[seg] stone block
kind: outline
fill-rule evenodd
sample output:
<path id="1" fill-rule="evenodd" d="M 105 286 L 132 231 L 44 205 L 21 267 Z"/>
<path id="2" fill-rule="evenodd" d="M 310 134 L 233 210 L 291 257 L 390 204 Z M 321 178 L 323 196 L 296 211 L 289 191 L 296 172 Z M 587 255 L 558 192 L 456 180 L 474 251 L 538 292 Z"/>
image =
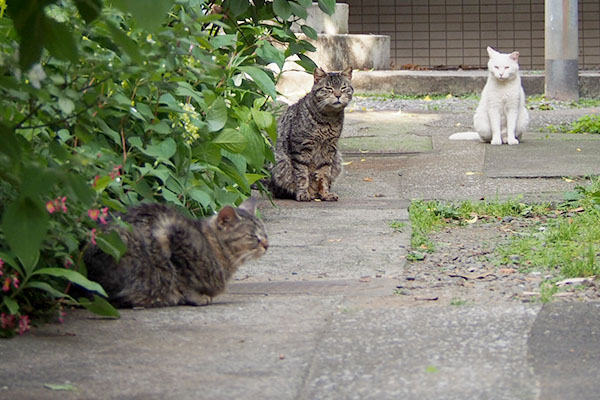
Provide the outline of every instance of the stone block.
<path id="1" fill-rule="evenodd" d="M 303 35 L 298 35 L 311 42 L 316 47 L 316 52 L 306 53 L 316 64 L 327 71 L 338 71 L 350 66 L 356 69 L 367 69 L 384 70 L 390 68 L 390 37 L 385 35 L 369 35 L 349 34 L 345 35 L 331 34 L 320 34 L 317 41 L 309 39 Z"/>
<path id="2" fill-rule="evenodd" d="M 325 13 L 319 8 L 318 3 L 313 3 L 312 6 L 308 10 L 308 16 L 306 20 L 300 20 L 298 25 L 293 23 L 292 30 L 297 33 L 301 32 L 301 25 L 305 24 L 313 28 L 320 34 L 348 34 L 348 24 L 349 8 L 347 4 L 337 2 L 334 14 L 330 16 Z"/>

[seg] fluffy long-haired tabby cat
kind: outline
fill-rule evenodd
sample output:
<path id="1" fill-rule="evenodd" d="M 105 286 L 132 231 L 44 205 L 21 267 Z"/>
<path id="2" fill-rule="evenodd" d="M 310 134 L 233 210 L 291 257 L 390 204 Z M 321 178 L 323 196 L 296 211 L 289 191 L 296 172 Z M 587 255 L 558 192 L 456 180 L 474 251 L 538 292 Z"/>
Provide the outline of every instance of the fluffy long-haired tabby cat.
<path id="1" fill-rule="evenodd" d="M 227 282 L 243 262 L 263 256 L 269 246 L 263 223 L 255 217 L 256 201 L 250 197 L 237 208 L 226 206 L 215 216 L 198 220 L 185 217 L 172 208 L 161 204 L 143 204 L 132 208 L 122 216 L 122 220 L 129 224 L 130 228 L 119 227 L 114 221 L 107 225 L 108 230 L 117 229 L 128 249 L 117 264 L 114 259 L 94 245 L 90 245 L 84 254 L 89 279 L 100 283 L 108 294 L 110 303 L 118 307 L 156 307 L 181 305 L 205 305 L 211 303 L 212 298 L 224 290 Z"/>
<path id="2" fill-rule="evenodd" d="M 275 163 L 271 170 L 272 177 L 268 187 L 276 198 L 292 198 L 299 201 L 309 201 L 316 199 L 327 201 L 338 201 L 337 194 L 330 192 L 330 187 L 341 171 L 341 157 L 337 148 L 339 138 L 342 132 L 345 107 L 351 102 L 353 91 L 351 84 L 352 68 L 350 67 L 340 72 L 326 72 L 319 68 L 314 71 L 314 83 L 312 89 L 308 94 L 286 110 L 278 122 L 278 138 L 275 151 Z"/>
<path id="3" fill-rule="evenodd" d="M 480 101 L 473 119 L 476 132 L 459 132 L 450 136 L 449 140 L 478 140 L 497 145 L 504 143 L 511 145 L 518 144 L 523 133 L 527 128 L 529 121 L 529 116 L 525 104 L 525 96 L 521 84 L 518 61 L 519 51 L 508 54 L 498 52 L 487 46 L 489 58 L 488 67 L 488 79 L 482 92 Z"/>

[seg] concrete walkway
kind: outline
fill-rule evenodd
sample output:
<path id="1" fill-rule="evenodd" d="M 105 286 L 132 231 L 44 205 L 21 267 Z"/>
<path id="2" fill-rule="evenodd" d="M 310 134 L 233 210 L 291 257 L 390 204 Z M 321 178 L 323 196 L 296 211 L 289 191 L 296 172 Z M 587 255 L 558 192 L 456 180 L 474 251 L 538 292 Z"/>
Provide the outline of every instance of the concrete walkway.
<path id="1" fill-rule="evenodd" d="M 227 291 L 209 307 L 183 307 L 147 310 L 123 310 L 120 320 L 102 320 L 82 310 L 70 311 L 65 324 L 46 324 L 23 336 L 0 342 L 0 399 L 432 399 L 597 399 L 600 392 L 600 303 L 559 303 L 546 305 L 515 302 L 493 302 L 456 307 L 394 294 L 397 286 L 406 278 L 403 274 L 409 242 L 408 228 L 399 233 L 390 227 L 390 222 L 408 223 L 407 208 L 411 199 L 458 199 L 501 198 L 522 194 L 531 199 L 558 199 L 576 184 L 560 177 L 600 172 L 600 143 L 591 137 L 551 136 L 529 133 L 521 145 L 496 147 L 475 142 L 449 142 L 447 135 L 469 127 L 471 114 L 413 114 L 386 112 L 348 113 L 342 146 L 347 156 L 344 176 L 333 186 L 342 199 L 338 203 L 277 201 L 275 208 L 266 200 L 260 206 L 272 246 L 262 259 L 242 267 Z M 564 111 L 533 112 L 533 132 L 537 123 Z M 568 110 L 572 118 L 596 110 Z"/>

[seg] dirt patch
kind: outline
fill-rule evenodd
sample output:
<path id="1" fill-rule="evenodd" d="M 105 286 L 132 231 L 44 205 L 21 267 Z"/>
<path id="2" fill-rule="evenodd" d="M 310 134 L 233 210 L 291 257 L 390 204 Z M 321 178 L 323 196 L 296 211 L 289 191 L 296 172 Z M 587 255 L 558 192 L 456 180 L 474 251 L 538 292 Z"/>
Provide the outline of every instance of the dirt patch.
<path id="1" fill-rule="evenodd" d="M 480 222 L 460 227 L 449 227 L 440 232 L 432 233 L 431 238 L 437 247 L 435 252 L 425 254 L 425 259 L 421 261 L 411 261 L 407 263 L 404 276 L 400 278 L 396 293 L 411 303 L 432 303 L 462 305 L 473 303 L 486 303 L 502 301 L 512 301 L 529 302 L 540 301 L 543 295 L 551 296 L 552 301 L 591 301 L 600 299 L 600 281 L 592 279 L 563 284 L 554 295 L 543 287 L 545 281 L 557 277 L 559 271 L 537 270 L 527 270 L 527 266 L 512 264 L 500 265 L 495 251 L 497 247 L 506 246 L 515 233 L 534 228 L 539 221 L 525 218 L 507 219 L 491 222 Z"/>

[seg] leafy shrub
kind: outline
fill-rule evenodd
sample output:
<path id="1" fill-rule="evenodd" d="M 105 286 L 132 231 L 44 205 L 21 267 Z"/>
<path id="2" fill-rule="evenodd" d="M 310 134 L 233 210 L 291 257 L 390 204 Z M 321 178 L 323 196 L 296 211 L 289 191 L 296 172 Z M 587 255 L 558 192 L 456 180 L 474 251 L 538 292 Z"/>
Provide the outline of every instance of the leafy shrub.
<path id="1" fill-rule="evenodd" d="M 300 64 L 310 69 L 315 65 L 301 53 L 313 46 L 295 37 L 290 28 L 292 21 L 306 17 L 307 0 L 265 2 L 244 0 L 146 0 L 139 2 L 124 0 L 60 0 L 49 2 L 10 0 L 0 21 L 0 106 L 2 118 L 0 125 L 0 275 L 2 290 L 0 337 L 26 331 L 31 317 L 79 304 L 101 315 L 119 316 L 103 298 L 103 288 L 85 278 L 85 267 L 81 260 L 82 244 L 90 240 L 117 258 L 126 250 L 118 235 L 105 235 L 96 232 L 110 214 L 125 211 L 126 207 L 145 201 L 169 202 L 191 216 L 208 215 L 225 204 L 238 203 L 250 194 L 250 186 L 266 176 L 265 162 L 273 159 L 269 144 L 277 139 L 274 110 L 269 100 L 276 96 L 274 72 L 264 66 L 273 63 L 281 67 L 288 56 L 300 55 Z M 72 283 L 97 293 L 93 301 L 68 295 Z M 319 0 L 320 7 L 331 14 L 335 1 Z M 303 25 L 302 30 L 310 37 L 317 36 L 313 29 Z"/>

